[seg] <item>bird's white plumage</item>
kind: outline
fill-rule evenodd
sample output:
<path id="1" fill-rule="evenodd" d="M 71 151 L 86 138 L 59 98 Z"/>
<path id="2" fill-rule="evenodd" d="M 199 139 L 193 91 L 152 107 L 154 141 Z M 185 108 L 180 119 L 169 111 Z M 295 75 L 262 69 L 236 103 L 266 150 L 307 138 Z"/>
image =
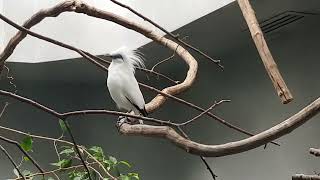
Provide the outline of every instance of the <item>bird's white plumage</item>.
<path id="1" fill-rule="evenodd" d="M 107 81 L 107 86 L 109 90 L 111 96 L 115 103 L 117 104 L 118 108 L 123 109 L 127 111 L 133 111 L 136 115 L 140 114 L 141 110 L 144 110 L 145 106 L 145 102 L 137 81 L 134 75 L 135 71 L 135 67 L 140 66 L 144 67 L 142 56 L 136 51 L 131 51 L 126 48 L 121 48 L 111 54 L 112 55 L 117 55 L 118 58 L 113 59 L 108 69 L 109 71 Z M 118 56 L 121 55 L 122 59 Z"/>

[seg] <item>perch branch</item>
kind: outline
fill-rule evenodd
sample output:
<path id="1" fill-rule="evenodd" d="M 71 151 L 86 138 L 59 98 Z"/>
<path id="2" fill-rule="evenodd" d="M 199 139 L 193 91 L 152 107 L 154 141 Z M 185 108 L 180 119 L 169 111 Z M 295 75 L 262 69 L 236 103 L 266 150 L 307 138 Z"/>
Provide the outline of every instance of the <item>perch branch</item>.
<path id="1" fill-rule="evenodd" d="M 155 118 L 139 116 L 121 112 L 106 110 L 88 110 L 74 111 L 62 113 L 57 112 L 54 110 L 28 98 L 20 96 L 16 94 L 2 90 L 0 90 L 0 94 L 9 97 L 13 98 L 17 100 L 31 105 L 56 117 L 60 119 L 66 119 L 71 116 L 83 115 L 92 114 L 106 114 L 120 116 L 124 116 L 139 119 L 150 122 L 156 123 L 162 125 L 172 126 L 177 127 L 182 125 L 178 123 L 174 123 L 168 120 L 167 121 L 161 120 Z M 273 143 L 277 145 L 279 144 L 275 143 Z"/>
<path id="2" fill-rule="evenodd" d="M 320 176 L 318 175 L 307 175 L 301 174 L 297 174 L 293 176 L 292 175 L 292 180 L 320 180 Z"/>
<path id="3" fill-rule="evenodd" d="M 320 109 L 320 98 L 319 98 L 313 102 L 294 115 L 285 120 L 279 124 L 272 127 L 271 128 L 251 137 L 241 140 L 227 143 L 219 145 L 207 145 L 194 142 L 187 139 L 178 134 L 175 130 L 167 126 L 160 126 L 138 125 L 133 125 L 123 124 L 121 130 L 120 128 L 120 133 L 127 135 L 141 135 L 151 137 L 156 137 L 168 139 L 171 142 L 177 146 L 183 149 L 189 153 L 203 156 L 216 157 L 230 155 L 239 153 L 253 149 L 258 147 L 278 138 L 288 134 L 300 126 L 319 113 Z"/>
<path id="4" fill-rule="evenodd" d="M 187 43 L 181 39 L 180 39 L 178 35 L 175 35 L 165 29 L 150 19 L 143 15 L 138 12 L 130 7 L 115 0 L 109 0 L 116 4 L 122 7 L 127 9 L 141 18 L 150 23 L 168 35 L 172 38 L 176 40 L 180 44 L 181 44 L 198 53 L 207 59 L 216 64 L 222 69 L 225 68 L 221 65 L 221 61 L 220 60 L 216 60 L 211 57 L 197 48 Z"/>
<path id="5" fill-rule="evenodd" d="M 10 155 L 2 145 L 0 145 L 0 148 L 10 161 L 20 176 L 21 178 L 25 179 L 25 178 L 19 169 L 18 166 Z"/>
<path id="6" fill-rule="evenodd" d="M 20 30 L 9 42 L 4 50 L 0 55 L 0 61 L 5 61 L 12 53 L 14 49 L 23 39 L 27 34 L 57 45 L 77 52 L 103 70 L 107 71 L 107 68 L 90 57 L 95 57 L 95 56 L 74 47 L 55 40 L 33 32 L 25 28 L 26 27 L 31 27 L 39 22 L 46 17 L 57 16 L 64 11 L 74 10 L 78 7 L 82 7 L 82 12 L 90 12 L 93 17 L 101 18 L 115 22 L 128 28 L 132 29 L 161 44 L 173 50 L 189 65 L 189 69 L 187 73 L 187 76 L 183 82 L 174 86 L 168 87 L 161 91 L 145 84 L 139 83 L 139 85 L 152 91 L 159 93 L 160 95 L 156 96 L 153 100 L 146 105 L 146 108 L 149 113 L 157 109 L 164 104 L 167 98 L 166 97 L 170 98 L 178 102 L 189 106 L 201 112 L 206 111 L 200 107 L 172 95 L 181 93 L 190 87 L 193 83 L 195 79 L 197 71 L 197 63 L 191 55 L 180 46 L 172 41 L 153 33 L 147 29 L 132 22 L 129 22 L 114 14 L 107 12 L 98 10 L 83 3 L 79 4 L 74 1 L 66 1 L 57 5 L 52 8 L 40 11 L 24 23 L 24 27 L 20 26 L 7 18 L 0 13 L 0 18 L 14 27 Z M 248 135 L 252 136 L 253 134 L 229 123 L 213 114 L 208 112 L 208 116 L 217 120 L 228 127 Z M 274 143 L 272 143 L 278 145 L 280 144 Z"/>
<path id="7" fill-rule="evenodd" d="M 71 116 L 91 114 L 105 114 L 130 117 L 160 124 L 168 125 L 166 126 L 137 125 L 132 125 L 124 124 L 121 126 L 120 131 L 122 134 L 133 135 L 143 135 L 164 137 L 173 142 L 178 146 L 186 150 L 191 153 L 206 156 L 221 156 L 236 153 L 242 152 L 259 146 L 260 141 L 265 144 L 273 140 L 274 136 L 269 137 L 268 135 L 272 134 L 270 130 L 259 134 L 265 134 L 264 136 L 258 135 L 253 136 L 238 143 L 238 147 L 233 147 L 232 143 L 228 143 L 224 145 L 220 145 L 216 146 L 212 145 L 205 145 L 194 142 L 186 139 L 181 136 L 168 126 L 179 127 L 179 124 L 168 121 L 160 120 L 153 118 L 144 117 L 120 112 L 115 111 L 101 110 L 92 110 L 74 111 L 63 113 L 59 113 L 39 103 L 24 97 L 6 91 L 0 90 L 0 94 L 6 96 L 11 97 L 19 101 L 29 104 L 58 118 L 62 119 L 66 119 Z M 306 114 L 302 115 L 309 115 L 308 118 L 316 114 L 314 111 L 315 106 L 320 106 L 320 97 L 319 99 L 307 107 Z M 245 142 L 249 144 L 248 149 L 242 149 L 246 146 Z M 285 123 L 284 127 L 288 126 Z M 308 111 L 313 111 L 313 115 L 311 112 Z M 223 150 L 226 148 L 226 151 Z M 273 128 L 277 128 L 277 126 Z"/>
<path id="8" fill-rule="evenodd" d="M 312 148 L 310 148 L 309 151 L 309 153 L 317 157 L 320 157 L 320 149 Z"/>
<path id="9" fill-rule="evenodd" d="M 251 33 L 252 38 L 255 43 L 256 46 L 261 58 L 267 72 L 277 92 L 277 93 L 281 100 L 284 104 L 288 103 L 293 99 L 292 95 L 289 90 L 278 69 L 277 65 L 274 60 L 266 42 L 265 39 L 255 15 L 255 13 L 253 9 L 250 4 L 249 0 L 237 0 L 237 1 L 245 19 Z"/>

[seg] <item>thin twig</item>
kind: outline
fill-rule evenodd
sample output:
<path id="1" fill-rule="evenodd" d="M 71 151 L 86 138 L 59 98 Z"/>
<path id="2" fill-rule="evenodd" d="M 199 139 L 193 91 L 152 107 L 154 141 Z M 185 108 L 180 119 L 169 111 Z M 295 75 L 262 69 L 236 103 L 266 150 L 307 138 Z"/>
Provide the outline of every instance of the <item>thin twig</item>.
<path id="1" fill-rule="evenodd" d="M 10 76 L 10 70 L 5 64 L 4 66 L 7 70 L 6 76 L 8 80 L 9 78 L 9 84 L 13 86 L 14 90 L 14 91 L 16 94 L 18 90 L 16 84 L 12 81 L 14 81 L 14 77 L 12 76 Z"/>
<path id="2" fill-rule="evenodd" d="M 230 100 L 221 100 L 218 102 L 216 102 L 212 105 L 206 110 L 200 113 L 200 114 L 189 120 L 178 125 L 180 126 L 184 126 L 193 122 L 201 117 L 205 114 L 207 113 L 219 105 L 225 102 L 230 102 Z"/>
<path id="3" fill-rule="evenodd" d="M 53 173 L 69 170 L 79 168 L 84 167 L 83 164 L 81 164 L 77 165 L 71 166 L 67 168 L 59 168 L 54 170 L 48 171 L 41 173 L 35 173 L 28 176 L 25 178 L 31 178 L 36 176 L 40 176 L 41 174 L 41 176 L 51 174 L 55 174 Z M 91 162 L 93 163 L 88 163 L 89 166 L 97 164 L 96 162 Z M 19 180 L 22 178 L 17 178 L 14 180 Z"/>
<path id="4" fill-rule="evenodd" d="M 18 142 L 2 136 L 0 136 L 0 138 L 1 140 L 6 142 L 10 144 L 12 144 L 18 147 L 21 152 L 31 161 L 33 165 L 35 165 L 38 170 L 42 173 L 44 172 L 44 171 L 36 161 L 24 150 Z"/>
<path id="5" fill-rule="evenodd" d="M 203 112 L 205 111 L 205 109 L 201 107 L 187 101 L 179 98 L 170 94 L 166 93 L 163 92 L 153 87 L 143 84 L 138 84 L 141 86 L 156 92 L 164 96 L 165 97 L 171 98 L 173 100 L 186 105 L 198 111 Z M 207 112 L 206 115 L 221 123 L 230 128 L 247 135 L 250 136 L 254 136 L 254 134 L 247 131 L 241 128 L 230 123 L 214 114 L 210 112 Z M 269 142 L 275 145 L 280 146 L 280 144 L 276 142 Z M 1 90 L 0 92 L 1 94 Z"/>
<path id="6" fill-rule="evenodd" d="M 160 61 L 154 65 L 151 69 L 151 71 L 154 71 L 155 68 L 161 64 L 171 59 L 175 56 L 175 51 L 172 55 Z"/>
<path id="7" fill-rule="evenodd" d="M 218 177 L 213 171 L 210 166 L 207 162 L 205 158 L 206 157 L 200 156 L 198 157 L 200 157 L 202 161 L 205 165 L 207 169 L 210 173 L 213 179 L 214 180 L 216 180 L 216 177 Z M 178 126 L 178 129 L 181 133 L 186 139 L 190 139 L 187 134 L 186 134 L 180 126 Z"/>
<path id="8" fill-rule="evenodd" d="M 25 97 L 20 96 L 16 94 L 2 90 L 0 90 L 0 94 L 3 95 L 14 98 L 15 99 L 29 104 L 56 117 L 60 119 L 65 119 L 70 116 L 82 115 L 89 114 L 107 114 L 111 115 L 124 116 L 139 119 L 146 121 L 157 123 L 163 125 L 173 126 L 177 126 L 180 124 L 167 121 L 161 120 L 154 118 L 139 116 L 121 112 L 116 111 L 102 110 L 90 110 L 74 111 L 63 113 L 59 113 L 37 102 L 32 100 Z M 191 103 L 166 93 L 162 93 L 162 92 L 154 88 L 159 93 L 172 98 L 202 112 L 205 111 L 204 109 Z M 248 135 L 253 136 L 253 134 L 247 132 L 229 123 L 217 116 L 209 112 L 205 113 L 215 119 L 228 126 L 229 127 L 236 129 Z M 270 142 L 276 145 L 280 145 L 278 143 L 272 142 Z M 154 87 L 148 86 L 152 89 Z"/>
<path id="9" fill-rule="evenodd" d="M 100 68 L 106 71 L 107 71 L 107 68 L 100 63 L 89 57 L 85 52 L 72 46 L 63 43 L 52 39 L 33 32 L 28 29 L 21 26 L 20 26 L 9 19 L 0 14 L 0 18 L 9 24 L 18 29 L 28 34 L 38 38 L 57 45 L 77 52 L 85 58 L 89 60 L 89 61 L 93 63 Z M 139 83 L 140 86 L 156 92 L 164 96 L 172 99 L 176 101 L 189 106 L 201 112 L 205 111 L 204 109 L 200 107 L 167 93 L 161 91 L 155 88 L 142 83 Z M 248 135 L 253 136 L 253 134 L 236 126 L 229 123 L 213 114 L 208 112 L 207 115 L 225 125 L 233 129 Z M 279 144 L 272 142 L 274 144 L 279 146 Z M 47 112 L 51 114 L 53 113 L 51 112 Z M 159 104 L 159 103 L 160 102 L 156 103 Z"/>
<path id="10" fill-rule="evenodd" d="M 78 154 L 79 157 L 81 161 L 87 172 L 89 180 L 92 180 L 90 172 L 88 167 L 82 156 L 77 144 L 69 126 L 69 125 L 65 119 L 62 119 L 66 128 L 66 129 L 68 132 L 70 136 L 72 141 L 77 154 Z"/>
<path id="11" fill-rule="evenodd" d="M 158 77 L 161 77 L 175 84 L 177 84 L 180 82 L 175 80 L 174 80 L 171 78 L 161 73 L 147 69 L 146 68 L 136 67 L 136 69 L 152 74 L 153 74 Z M 85 51 L 83 51 L 84 53 L 93 59 L 97 61 L 99 61 L 105 63 L 109 65 L 111 62 L 98 56 L 93 55 Z"/>
<path id="12" fill-rule="evenodd" d="M 115 0 L 109 0 L 116 4 L 122 7 L 127 9 L 141 18 L 150 23 L 177 41 L 178 41 L 178 43 L 183 45 L 193 50 L 203 56 L 217 65 L 222 69 L 223 69 L 223 67 L 220 60 L 216 60 L 212 58 L 205 53 L 191 45 L 185 42 L 181 39 L 180 39 L 178 35 L 175 35 L 165 29 L 150 19 L 143 15 L 138 12 L 130 7 Z"/>
<path id="13" fill-rule="evenodd" d="M 13 159 L 10 155 L 2 145 L 0 145 L 0 148 L 7 157 L 14 167 L 19 174 L 21 178 L 22 177 L 24 180 L 25 178 L 19 169 L 17 165 Z"/>
<path id="14" fill-rule="evenodd" d="M 73 143 L 62 139 L 60 139 L 61 135 L 59 138 L 55 138 L 43 136 L 33 134 L 29 133 L 28 133 L 14 129 L 13 129 L 6 127 L 0 126 L 0 130 L 1 129 L 8 131 L 13 132 L 18 134 L 27 135 L 33 138 L 42 139 L 50 141 L 53 141 L 54 143 L 58 142 L 70 145 L 73 145 Z M 108 176 L 113 179 L 117 179 L 109 173 L 105 168 L 103 164 L 100 162 L 85 149 L 87 148 L 80 146 L 82 145 L 78 145 L 78 147 L 82 149 L 83 151 L 84 152 L 101 167 Z M 57 151 L 56 147 L 55 147 L 57 155 L 60 161 L 60 157 L 58 152 Z"/>
<path id="15" fill-rule="evenodd" d="M 9 104 L 9 102 L 5 102 L 5 104 L 3 108 L 2 109 L 1 113 L 0 114 L 0 119 L 2 117 L 6 109 Z"/>

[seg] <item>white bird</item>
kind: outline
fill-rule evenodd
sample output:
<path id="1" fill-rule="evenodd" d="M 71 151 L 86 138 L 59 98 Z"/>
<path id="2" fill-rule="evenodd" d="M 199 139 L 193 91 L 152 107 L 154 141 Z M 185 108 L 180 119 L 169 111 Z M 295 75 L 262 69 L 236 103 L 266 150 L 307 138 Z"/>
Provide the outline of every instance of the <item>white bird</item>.
<path id="1" fill-rule="evenodd" d="M 145 103 L 144 98 L 141 92 L 137 81 L 135 77 L 135 67 L 145 67 L 144 64 L 143 59 L 139 51 L 134 50 L 130 50 L 125 47 L 123 47 L 110 54 L 105 55 L 113 59 L 108 69 L 108 75 L 106 83 L 110 94 L 113 100 L 116 104 L 119 109 L 124 110 L 128 112 L 132 112 L 136 115 L 140 115 L 147 116 L 147 113 L 145 109 Z M 138 121 L 142 124 L 144 122 Z"/>

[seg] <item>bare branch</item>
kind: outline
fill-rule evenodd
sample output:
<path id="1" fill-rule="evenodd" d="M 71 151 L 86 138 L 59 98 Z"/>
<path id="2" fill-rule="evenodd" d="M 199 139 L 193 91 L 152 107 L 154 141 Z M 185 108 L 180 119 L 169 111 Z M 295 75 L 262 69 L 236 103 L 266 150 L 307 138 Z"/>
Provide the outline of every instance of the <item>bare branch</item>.
<path id="1" fill-rule="evenodd" d="M 320 149 L 312 148 L 310 148 L 309 151 L 309 153 L 317 157 L 320 157 Z"/>
<path id="2" fill-rule="evenodd" d="M 198 53 L 212 62 L 216 64 L 222 69 L 223 69 L 223 67 L 220 60 L 216 60 L 212 58 L 208 55 L 197 48 L 185 42 L 181 39 L 180 39 L 178 35 L 175 35 L 165 29 L 156 23 L 145 16 L 141 14 L 135 10 L 130 7 L 115 0 L 109 0 L 116 4 L 122 7 L 127 9 L 141 18 L 150 23 L 177 41 L 178 41 L 178 43 L 183 45 L 193 50 Z"/>
<path id="3" fill-rule="evenodd" d="M 204 112 L 206 110 L 203 108 L 187 101 L 179 98 L 168 93 L 165 92 L 168 92 L 163 90 L 161 91 L 153 87 L 143 84 L 138 84 L 141 86 L 156 92 L 162 95 L 163 96 L 158 96 L 164 99 L 167 97 L 175 101 L 186 105 L 200 112 Z M 208 116 L 230 128 L 247 135 L 249 136 L 253 136 L 254 134 L 247 131 L 230 123 L 225 120 L 215 115 L 210 112 L 206 112 L 208 113 L 204 113 Z M 275 142 L 270 142 L 275 145 L 279 146 L 281 145 Z M 148 112 L 153 110 L 155 109 L 150 110 L 147 106 Z"/>
<path id="4" fill-rule="evenodd" d="M 90 172 L 88 167 L 82 156 L 77 144 L 69 126 L 69 125 L 65 119 L 62 119 L 67 130 L 70 136 L 74 146 L 74 148 L 80 159 L 87 172 L 89 180 L 92 180 Z"/>
<path id="5" fill-rule="evenodd" d="M 0 119 L 2 117 L 6 109 L 9 104 L 8 102 L 5 102 L 5 104 L 3 108 L 2 109 L 1 113 L 0 114 Z"/>
<path id="6" fill-rule="evenodd" d="M 198 115 L 191 119 L 183 123 L 179 124 L 179 126 L 183 126 L 191 123 L 203 116 L 203 115 L 207 113 L 219 105 L 225 102 L 230 102 L 230 100 L 221 100 L 218 102 L 216 102 L 212 105 L 206 110 L 202 112 Z"/>
<path id="7" fill-rule="evenodd" d="M 42 173 L 35 173 L 28 176 L 25 178 L 31 178 L 33 177 L 46 175 L 51 174 L 55 174 L 57 172 L 62 172 L 68 170 L 70 170 L 78 168 L 82 168 L 84 167 L 83 164 L 79 164 L 81 165 L 77 165 L 71 166 L 67 168 L 59 168 L 54 170 L 48 171 L 46 171 Z M 96 162 L 91 162 L 93 163 L 88 163 L 89 166 L 97 164 Z M 14 180 L 19 180 L 22 178 L 17 178 Z"/>
<path id="8" fill-rule="evenodd" d="M 176 49 L 172 54 L 172 55 L 167 58 L 164 59 L 155 64 L 151 69 L 151 71 L 154 71 L 155 68 L 161 64 L 171 59 L 175 56 L 175 53 Z M 178 46 L 177 47 L 178 49 Z"/>
<path id="9" fill-rule="evenodd" d="M 18 166 L 10 155 L 2 145 L 0 145 L 0 148 L 10 161 L 13 165 L 16 170 L 20 176 L 20 178 L 21 176 L 24 180 L 25 178 L 19 169 Z"/>
<path id="10" fill-rule="evenodd" d="M 60 140 L 61 136 L 58 138 L 54 138 L 50 137 L 42 136 L 29 133 L 28 133 L 14 129 L 13 129 L 6 127 L 0 126 L 0 130 L 1 129 L 15 133 L 25 135 L 27 135 L 33 138 L 41 139 L 51 141 L 53 141 L 55 150 L 58 156 L 59 162 L 60 160 L 59 153 L 57 152 L 56 143 L 57 142 L 58 142 L 70 145 L 74 145 L 73 143 L 62 139 L 61 138 Z M 82 145 L 78 145 L 78 148 L 82 148 L 80 149 L 87 154 L 95 163 L 99 165 L 101 169 L 103 169 L 106 174 L 112 179 L 117 179 L 109 173 L 105 168 L 103 164 L 100 162 L 85 149 L 87 148 L 80 146 Z"/>
<path id="11" fill-rule="evenodd" d="M 301 174 L 297 174 L 293 176 L 292 175 L 292 180 L 320 180 L 320 176 L 318 175 L 307 175 Z"/>
<path id="12" fill-rule="evenodd" d="M 291 94 L 289 90 L 278 69 L 277 65 L 274 60 L 266 42 L 265 39 L 255 15 L 255 13 L 250 4 L 249 0 L 237 0 L 238 3 L 241 10 L 246 21 L 252 36 L 264 65 L 269 76 L 276 90 L 278 95 L 281 99 L 282 103 L 286 104 L 293 100 L 292 94 Z"/>
<path id="13" fill-rule="evenodd" d="M 0 136 L 0 140 L 1 140 L 10 144 L 12 144 L 18 147 L 21 152 L 31 161 L 33 165 L 35 165 L 38 170 L 42 173 L 44 172 L 44 171 L 36 161 L 24 150 L 18 142 L 2 136 Z"/>
<path id="14" fill-rule="evenodd" d="M 173 129 L 169 127 L 165 126 L 134 125 L 123 124 L 120 129 L 120 133 L 127 135 L 141 135 L 146 136 L 163 138 L 167 139 L 177 146 L 181 148 L 190 153 L 199 155 L 203 156 L 214 157 L 225 156 L 233 154 L 239 153 L 253 149 L 263 145 L 269 142 L 285 135 L 291 132 L 295 129 L 299 127 L 320 112 L 320 98 L 319 98 L 313 102 L 294 115 L 279 124 L 272 127 L 271 128 L 251 137 L 241 140 L 223 144 L 219 145 L 207 145 L 194 142 L 184 138 L 180 135 Z"/>
<path id="15" fill-rule="evenodd" d="M 161 91 L 145 84 L 139 83 L 139 85 L 152 91 L 154 91 L 160 94 L 145 106 L 148 113 L 152 112 L 165 103 L 167 97 L 193 108 L 201 112 L 205 111 L 204 109 L 186 101 L 173 96 L 174 94 L 178 94 L 189 88 L 195 80 L 198 65 L 195 59 L 185 49 L 174 42 L 166 38 L 153 33 L 152 31 L 132 22 L 126 20 L 121 17 L 109 12 L 99 10 L 82 2 L 74 1 L 65 1 L 51 8 L 39 12 L 30 18 L 22 27 L 0 14 L 0 18 L 20 30 L 10 41 L 0 56 L 0 61 L 5 61 L 12 53 L 17 44 L 28 34 L 38 38 L 68 49 L 75 51 L 103 70 L 107 71 L 107 68 L 98 62 L 91 58 L 93 55 L 88 56 L 88 53 L 74 47 L 52 39 L 33 32 L 25 28 L 23 27 L 29 27 L 29 28 L 38 23 L 46 17 L 56 16 L 65 11 L 74 11 L 80 13 L 84 13 L 91 16 L 111 21 L 140 33 L 153 40 L 173 50 L 188 64 L 189 68 L 187 75 L 184 81 L 174 86 L 168 87 Z M 213 114 L 208 112 L 207 115 L 217 120 L 221 123 L 231 128 L 248 135 L 253 135 L 253 134 L 227 122 Z"/>
<path id="16" fill-rule="evenodd" d="M 216 180 L 216 177 L 218 177 L 213 171 L 210 166 L 207 162 L 205 158 L 206 157 L 200 156 L 199 156 L 202 161 L 205 165 L 207 169 L 210 173 L 212 177 L 213 180 Z M 190 140 L 190 138 L 188 136 L 179 125 L 178 128 L 179 132 L 181 132 L 181 133 L 184 137 L 185 138 Z"/>

